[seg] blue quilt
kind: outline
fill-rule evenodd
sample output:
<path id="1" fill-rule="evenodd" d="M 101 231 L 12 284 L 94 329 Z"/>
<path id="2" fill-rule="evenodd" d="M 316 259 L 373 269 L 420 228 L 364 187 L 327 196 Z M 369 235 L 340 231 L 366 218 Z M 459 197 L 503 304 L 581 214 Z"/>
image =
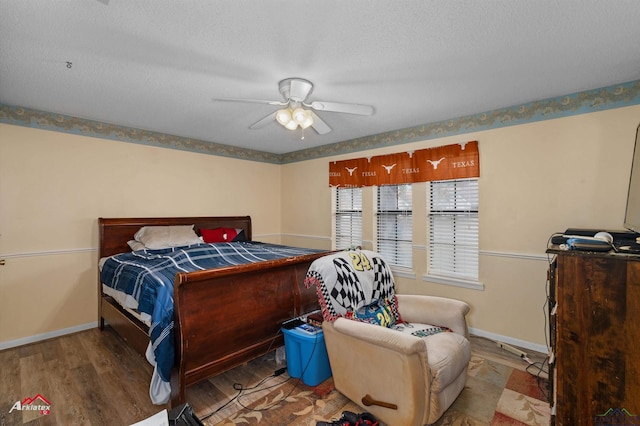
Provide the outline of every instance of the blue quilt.
<path id="1" fill-rule="evenodd" d="M 169 382 L 171 369 L 174 363 L 173 304 L 174 277 L 179 272 L 189 272 L 270 260 L 316 253 L 322 250 L 317 250 L 254 242 L 234 242 L 228 243 L 202 244 L 158 250 L 144 250 L 119 254 L 109 257 L 104 263 L 100 276 L 103 284 L 132 296 L 138 301 L 138 311 L 151 315 L 150 337 L 159 375 L 163 381 Z"/>

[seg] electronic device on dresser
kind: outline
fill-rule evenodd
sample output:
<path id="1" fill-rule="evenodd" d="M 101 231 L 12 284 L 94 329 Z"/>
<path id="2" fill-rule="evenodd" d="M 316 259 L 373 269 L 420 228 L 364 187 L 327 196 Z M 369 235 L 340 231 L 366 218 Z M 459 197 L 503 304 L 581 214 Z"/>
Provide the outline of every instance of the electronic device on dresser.
<path id="1" fill-rule="evenodd" d="M 559 233 L 553 236 L 550 241 L 552 245 L 571 250 L 578 250 L 602 252 L 607 252 L 612 251 L 623 254 L 640 254 L 640 242 L 637 242 L 638 234 L 634 232 L 626 230 L 609 231 L 603 231 L 596 229 L 583 229 L 569 228 L 562 233 Z"/>

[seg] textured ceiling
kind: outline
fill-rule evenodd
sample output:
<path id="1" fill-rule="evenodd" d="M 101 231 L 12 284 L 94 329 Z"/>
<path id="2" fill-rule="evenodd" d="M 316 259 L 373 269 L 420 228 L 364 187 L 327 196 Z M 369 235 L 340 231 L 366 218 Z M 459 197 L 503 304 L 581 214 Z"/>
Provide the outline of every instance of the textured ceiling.
<path id="1" fill-rule="evenodd" d="M 77 0 L 0 0 L 0 103 L 255 150 L 281 154 L 458 117 L 640 79 L 640 5 L 637 0 L 381 1 L 316 1 L 294 0 L 275 1 Z M 376 110 L 370 117 L 319 111 L 318 115 L 334 130 L 322 136 L 311 130 L 290 132 L 274 122 L 257 131 L 247 128 L 278 108 L 267 104 L 218 102 L 211 98 L 244 98 L 281 100 L 277 83 L 287 77 L 302 77 L 315 83 L 310 100 L 369 104 Z"/>

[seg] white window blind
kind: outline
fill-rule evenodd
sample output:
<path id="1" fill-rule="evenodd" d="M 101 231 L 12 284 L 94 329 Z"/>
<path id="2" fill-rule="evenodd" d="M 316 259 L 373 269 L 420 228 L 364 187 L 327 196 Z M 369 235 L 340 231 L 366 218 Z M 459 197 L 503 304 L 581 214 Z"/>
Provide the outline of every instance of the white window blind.
<path id="1" fill-rule="evenodd" d="M 429 274 L 474 281 L 478 279 L 478 179 L 473 179 L 460 180 L 440 181 L 430 182 L 429 206 L 429 237 L 428 264 Z"/>
<path id="2" fill-rule="evenodd" d="M 411 268 L 412 266 L 412 186 L 408 184 L 398 185 L 380 186 L 377 190 L 377 249 L 387 263 L 392 265 Z"/>
<path id="3" fill-rule="evenodd" d="M 362 188 L 337 188 L 336 192 L 335 207 L 335 248 L 340 250 L 362 245 Z"/>

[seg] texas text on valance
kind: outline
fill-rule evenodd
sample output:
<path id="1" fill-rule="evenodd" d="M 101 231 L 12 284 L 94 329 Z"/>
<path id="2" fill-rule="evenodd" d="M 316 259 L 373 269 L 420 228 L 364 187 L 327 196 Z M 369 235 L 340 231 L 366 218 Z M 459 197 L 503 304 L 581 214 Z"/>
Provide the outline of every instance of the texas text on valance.
<path id="1" fill-rule="evenodd" d="M 458 144 L 444 146 L 392 154 L 329 162 L 329 185 L 336 187 L 352 187 L 392 185 L 430 181 L 445 180 L 479 177 L 479 153 L 477 140 Z"/>

